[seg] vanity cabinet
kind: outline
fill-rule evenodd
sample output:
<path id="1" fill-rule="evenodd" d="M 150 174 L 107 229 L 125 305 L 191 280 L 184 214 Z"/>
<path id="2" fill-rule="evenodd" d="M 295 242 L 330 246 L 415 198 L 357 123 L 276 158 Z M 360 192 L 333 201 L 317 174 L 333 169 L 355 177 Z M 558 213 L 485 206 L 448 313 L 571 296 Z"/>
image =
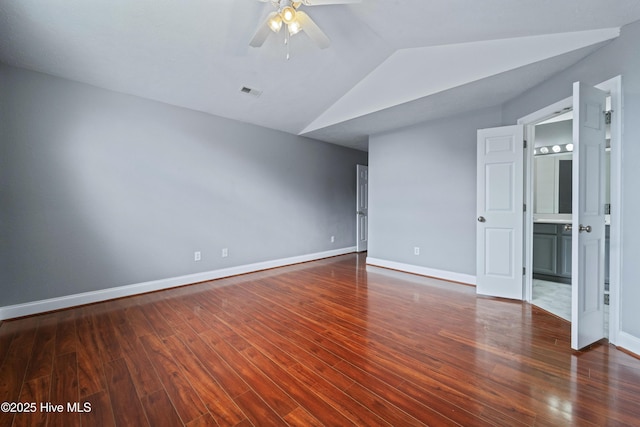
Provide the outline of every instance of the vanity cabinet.
<path id="1" fill-rule="evenodd" d="M 571 256 L 572 252 L 571 231 L 564 231 L 564 224 L 539 223 L 534 225 L 533 246 L 533 268 L 534 278 L 560 282 L 569 283 L 571 278 Z"/>
<path id="2" fill-rule="evenodd" d="M 536 279 L 546 280 L 564 283 L 570 283 L 572 272 L 572 232 L 564 230 L 564 224 L 534 223 L 533 246 L 533 274 Z M 607 224 L 605 235 L 605 283 L 609 284 L 609 242 L 610 228 Z"/>
<path id="3" fill-rule="evenodd" d="M 558 276 L 570 279 L 572 275 L 572 265 L 571 261 L 572 257 L 572 231 L 565 231 L 564 224 L 560 225 L 557 225 L 559 238 L 559 255 Z"/>

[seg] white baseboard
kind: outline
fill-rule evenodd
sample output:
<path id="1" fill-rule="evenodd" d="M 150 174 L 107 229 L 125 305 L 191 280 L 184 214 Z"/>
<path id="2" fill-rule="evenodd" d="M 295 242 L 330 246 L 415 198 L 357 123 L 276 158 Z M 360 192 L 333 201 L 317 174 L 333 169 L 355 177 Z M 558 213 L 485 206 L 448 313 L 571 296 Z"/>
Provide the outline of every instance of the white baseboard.
<path id="1" fill-rule="evenodd" d="M 472 285 L 476 286 L 476 276 L 465 274 L 435 269 L 397 262 L 368 257 L 367 256 L 366 263 L 370 265 L 392 269 L 415 274 L 426 276 L 449 281 Z"/>
<path id="2" fill-rule="evenodd" d="M 617 341 L 615 344 L 618 347 L 622 348 L 631 352 L 637 355 L 640 355 L 640 338 L 634 336 L 628 333 L 620 331 L 618 334 Z"/>
<path id="3" fill-rule="evenodd" d="M 0 307 L 0 320 L 4 320 L 93 303 L 181 286 L 206 281 L 243 274 L 331 257 L 356 252 L 356 247 L 348 247 L 339 249 L 310 254 L 232 267 L 205 272 L 158 280 L 71 295 L 9 306 Z"/>

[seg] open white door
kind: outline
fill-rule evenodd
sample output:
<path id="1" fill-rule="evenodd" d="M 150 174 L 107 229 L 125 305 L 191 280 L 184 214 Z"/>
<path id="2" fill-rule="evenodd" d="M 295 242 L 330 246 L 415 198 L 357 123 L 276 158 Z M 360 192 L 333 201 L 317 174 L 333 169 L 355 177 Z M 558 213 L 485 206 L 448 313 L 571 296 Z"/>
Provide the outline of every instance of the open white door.
<path id="1" fill-rule="evenodd" d="M 522 125 L 478 130 L 477 165 L 477 247 L 476 289 L 478 294 L 517 299 L 523 298 L 523 167 L 523 154 L 524 138 Z"/>
<path id="2" fill-rule="evenodd" d="M 357 252 L 362 252 L 367 250 L 368 244 L 368 166 L 361 165 L 357 165 L 357 204 L 356 208 L 357 222 Z"/>
<path id="3" fill-rule="evenodd" d="M 574 113 L 573 130 L 573 195 L 572 206 L 573 214 L 572 229 L 572 348 L 578 350 L 604 337 L 604 267 L 605 245 L 605 182 L 604 178 L 605 158 L 605 128 L 606 92 L 575 82 L 573 89 L 573 109 Z"/>

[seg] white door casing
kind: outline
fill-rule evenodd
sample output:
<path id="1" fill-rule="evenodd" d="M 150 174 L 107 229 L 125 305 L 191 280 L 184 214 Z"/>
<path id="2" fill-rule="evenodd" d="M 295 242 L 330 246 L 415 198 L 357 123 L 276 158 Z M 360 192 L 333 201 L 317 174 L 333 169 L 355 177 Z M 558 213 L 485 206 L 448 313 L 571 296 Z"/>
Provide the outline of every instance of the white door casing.
<path id="1" fill-rule="evenodd" d="M 573 131 L 573 192 L 572 209 L 573 213 L 572 232 L 572 348 L 578 350 L 604 337 L 604 268 L 605 246 L 605 137 L 605 125 L 606 93 L 576 81 L 573 88 L 573 108 L 574 112 Z"/>
<path id="2" fill-rule="evenodd" d="M 361 165 L 357 165 L 357 188 L 356 193 L 357 199 L 356 212 L 357 222 L 356 226 L 357 232 L 357 252 L 362 252 L 367 250 L 368 244 L 368 166 Z"/>
<path id="3" fill-rule="evenodd" d="M 523 180 L 523 159 L 524 127 L 520 125 L 478 130 L 477 163 L 477 261 L 476 272 L 477 278 L 476 289 L 478 294 L 523 300 Z"/>

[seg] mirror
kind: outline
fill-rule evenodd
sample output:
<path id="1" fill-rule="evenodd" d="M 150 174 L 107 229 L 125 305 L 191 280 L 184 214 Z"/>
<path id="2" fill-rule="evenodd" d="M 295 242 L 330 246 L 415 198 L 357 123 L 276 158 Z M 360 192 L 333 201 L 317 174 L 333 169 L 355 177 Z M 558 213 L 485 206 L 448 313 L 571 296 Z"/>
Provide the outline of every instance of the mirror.
<path id="1" fill-rule="evenodd" d="M 572 153 L 565 153 L 542 155 L 536 155 L 534 158 L 534 213 L 539 214 L 572 214 Z M 610 170 L 610 152 L 608 148 L 605 157 L 605 202 L 608 206 L 610 202 L 609 172 Z"/>
<path id="2" fill-rule="evenodd" d="M 570 109 L 535 126 L 534 173 L 534 206 L 533 213 L 538 214 L 572 214 L 572 187 L 573 115 Z M 605 158 L 605 192 L 606 214 L 610 214 L 610 127 L 607 122 L 607 146 Z"/>
<path id="3" fill-rule="evenodd" d="M 534 213 L 539 214 L 548 214 L 571 213 L 572 185 L 572 153 L 562 153 L 564 154 L 542 155 L 537 155 L 534 159 Z"/>

